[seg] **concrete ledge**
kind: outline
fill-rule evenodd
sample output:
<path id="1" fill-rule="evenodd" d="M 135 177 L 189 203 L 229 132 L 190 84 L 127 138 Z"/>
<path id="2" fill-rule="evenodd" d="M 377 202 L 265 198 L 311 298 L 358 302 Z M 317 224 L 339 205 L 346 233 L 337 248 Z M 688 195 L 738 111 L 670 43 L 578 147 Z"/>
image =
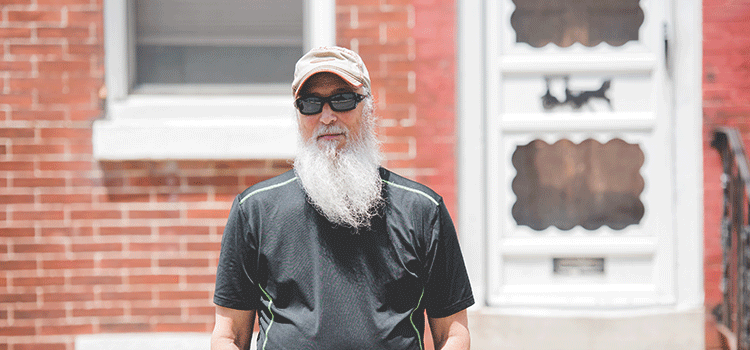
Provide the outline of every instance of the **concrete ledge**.
<path id="1" fill-rule="evenodd" d="M 616 350 L 705 350 L 704 310 L 695 310 L 660 312 L 651 314 L 614 316 L 539 316 L 513 315 L 494 313 L 490 310 L 478 310 L 469 312 L 469 323 L 472 341 L 472 349 L 477 350 Z"/>
<path id="2" fill-rule="evenodd" d="M 124 333 L 122 334 L 98 334 L 77 336 L 75 340 L 75 350 L 210 350 L 210 334 L 198 333 Z"/>

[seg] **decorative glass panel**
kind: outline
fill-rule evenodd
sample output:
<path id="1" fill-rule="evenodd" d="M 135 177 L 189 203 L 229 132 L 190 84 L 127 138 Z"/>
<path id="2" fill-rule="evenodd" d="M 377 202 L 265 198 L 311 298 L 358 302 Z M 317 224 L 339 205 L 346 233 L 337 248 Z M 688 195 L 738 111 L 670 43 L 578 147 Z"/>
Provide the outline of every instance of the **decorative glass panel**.
<path id="1" fill-rule="evenodd" d="M 629 41 L 638 41 L 638 31 L 644 20 L 644 14 L 639 5 L 639 0 L 512 0 L 516 7 L 511 17 L 511 24 L 516 33 L 516 41 L 526 43 L 534 47 L 541 47 L 549 43 L 562 47 L 566 47 L 578 42 L 588 47 L 592 47 L 604 42 L 612 46 L 620 46 Z"/>
<path id="2" fill-rule="evenodd" d="M 518 173 L 511 184 L 517 200 L 512 209 L 512 214 L 518 225 L 528 226 L 535 230 L 544 230 L 552 225 L 564 231 L 579 225 L 588 230 L 595 230 L 605 225 L 617 230 L 640 223 L 644 213 L 644 207 L 639 196 L 644 188 L 644 180 L 640 173 L 645 157 L 639 146 L 615 139 L 603 144 L 589 138 L 577 145 L 566 139 L 550 145 L 540 140 L 535 140 L 526 145 L 517 147 L 512 157 L 512 163 Z"/>
<path id="3" fill-rule="evenodd" d="M 136 42 L 136 84 L 288 84 L 295 62 L 303 54 L 303 0 L 143 0 L 135 2 Z"/>

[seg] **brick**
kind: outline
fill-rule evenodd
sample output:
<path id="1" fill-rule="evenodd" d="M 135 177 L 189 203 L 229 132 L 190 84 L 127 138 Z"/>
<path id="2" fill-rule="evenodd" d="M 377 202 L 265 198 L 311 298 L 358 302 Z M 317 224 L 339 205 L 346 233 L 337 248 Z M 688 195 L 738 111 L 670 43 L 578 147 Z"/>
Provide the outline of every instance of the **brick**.
<path id="1" fill-rule="evenodd" d="M 33 111 L 15 110 L 11 112 L 11 120 L 52 120 L 56 121 L 65 119 L 65 112 L 60 110 L 56 111 Z"/>
<path id="2" fill-rule="evenodd" d="M 52 5 L 56 6 L 69 5 L 88 5 L 97 4 L 101 7 L 102 0 L 91 1 L 93 0 L 36 0 L 37 5 Z"/>
<path id="3" fill-rule="evenodd" d="M 22 61 L 9 61 L 5 60 L 0 62 L 0 71 L 19 72 L 30 72 L 32 69 L 32 64 L 28 60 Z"/>
<path id="4" fill-rule="evenodd" d="M 165 193 L 163 194 L 157 194 L 156 197 L 157 202 L 206 202 L 208 199 L 208 193 Z"/>
<path id="5" fill-rule="evenodd" d="M 34 203 L 34 195 L 4 195 L 0 194 L 0 204 L 25 204 Z"/>
<path id="6" fill-rule="evenodd" d="M 140 236 L 147 235 L 151 235 L 151 227 L 101 227 L 99 233 L 101 235 L 116 235 L 131 236 L 135 235 Z"/>
<path id="7" fill-rule="evenodd" d="M 18 343 L 14 344 L 14 350 L 67 350 L 67 344 L 63 343 L 43 343 L 39 342 L 37 343 L 31 343 L 27 344 L 23 343 Z"/>
<path id="8" fill-rule="evenodd" d="M 44 104 L 86 104 L 92 102 L 92 94 L 84 91 L 83 93 L 40 93 L 38 97 L 39 103 Z"/>
<path id="9" fill-rule="evenodd" d="M 166 242 L 150 242 L 138 243 L 134 242 L 129 244 L 129 251 L 133 252 L 148 251 L 165 252 L 176 251 L 180 251 L 180 244 L 175 242 L 174 243 Z"/>
<path id="10" fill-rule="evenodd" d="M 0 302 L 5 303 L 23 303 L 36 302 L 37 298 L 36 294 L 23 293 L 14 293 L 8 294 L 0 293 Z"/>
<path id="11" fill-rule="evenodd" d="M 214 177 L 187 177 L 187 184 L 190 186 L 237 186 L 240 180 L 235 176 L 216 176 Z"/>
<path id="12" fill-rule="evenodd" d="M 65 178 L 53 178 L 21 178 L 13 179 L 12 184 L 13 187 L 64 187 L 66 182 Z"/>
<path id="13" fill-rule="evenodd" d="M 29 22 L 61 22 L 62 18 L 62 15 L 60 11 L 42 10 L 30 10 L 24 11 L 8 10 L 7 13 L 7 18 L 9 22 L 22 22 L 25 24 Z"/>
<path id="14" fill-rule="evenodd" d="M 189 284 L 211 284 L 215 283 L 216 279 L 216 276 L 212 274 L 210 275 L 199 275 L 191 274 L 186 276 L 186 282 Z"/>
<path id="15" fill-rule="evenodd" d="M 81 325 L 66 325 L 44 326 L 41 327 L 41 333 L 45 335 L 53 335 L 88 334 L 93 333 L 94 329 L 92 324 L 83 324 Z"/>
<path id="16" fill-rule="evenodd" d="M 105 196 L 105 201 L 116 203 L 121 202 L 151 202 L 151 197 L 149 193 L 141 194 L 131 193 L 121 194 L 107 193 Z"/>
<path id="17" fill-rule="evenodd" d="M 37 36 L 40 38 L 55 38 L 78 39 L 84 39 L 89 38 L 90 32 L 88 26 L 70 26 L 62 28 L 37 28 Z"/>
<path id="18" fill-rule="evenodd" d="M 14 318 L 19 319 L 44 319 L 65 318 L 67 312 L 64 310 L 36 309 L 38 310 L 14 310 Z"/>
<path id="19" fill-rule="evenodd" d="M 39 130 L 41 138 L 54 138 L 77 139 L 90 139 L 92 136 L 92 130 L 88 128 L 40 128 Z"/>
<path id="20" fill-rule="evenodd" d="M 43 298 L 43 302 L 81 302 L 92 301 L 95 299 L 93 292 L 81 292 L 77 293 L 73 292 L 56 292 L 54 293 L 44 293 Z"/>
<path id="21" fill-rule="evenodd" d="M 63 211 L 59 210 L 40 210 L 38 211 L 17 211 L 12 213 L 12 218 L 15 220 L 64 220 L 64 215 Z"/>
<path id="22" fill-rule="evenodd" d="M 128 216 L 131 219 L 174 219 L 180 217 L 180 212 L 176 210 L 152 210 L 148 211 L 129 211 Z"/>
<path id="23" fill-rule="evenodd" d="M 12 279 L 13 286 L 61 286 L 65 284 L 65 279 L 62 277 L 16 277 Z"/>
<path id="24" fill-rule="evenodd" d="M 62 154 L 66 153 L 64 145 L 59 144 L 57 145 L 12 145 L 11 152 L 18 155 L 25 154 L 29 155 L 50 154 Z"/>
<path id="25" fill-rule="evenodd" d="M 180 180 L 175 176 L 145 176 L 143 177 L 131 177 L 128 183 L 132 186 L 180 186 Z"/>
<path id="26" fill-rule="evenodd" d="M 31 128 L 14 128 L 4 127 L 0 129 L 0 137 L 5 138 L 33 138 L 35 135 L 35 130 Z"/>
<path id="27" fill-rule="evenodd" d="M 68 54 L 73 55 L 90 56 L 103 55 L 103 49 L 102 45 L 96 44 L 73 44 L 68 46 Z"/>
<path id="28" fill-rule="evenodd" d="M 41 230 L 41 237 L 86 237 L 93 236 L 93 228 L 89 227 L 43 227 Z"/>
<path id="29" fill-rule="evenodd" d="M 8 227 L 0 228 L 0 237 L 33 237 L 35 234 L 35 228 Z"/>
<path id="30" fill-rule="evenodd" d="M 82 25 L 84 26 L 90 23 L 103 23 L 103 16 L 101 11 L 95 10 L 68 10 L 68 22 L 74 25 Z"/>
<path id="31" fill-rule="evenodd" d="M 43 61 L 38 63 L 38 68 L 40 73 L 43 77 L 59 75 L 63 73 L 75 74 L 76 73 L 88 75 L 90 71 L 90 61 Z"/>
<path id="32" fill-rule="evenodd" d="M 178 275 L 136 275 L 134 276 L 129 276 L 128 279 L 129 284 L 165 284 L 174 285 L 178 283 L 180 278 Z"/>
<path id="33" fill-rule="evenodd" d="M 150 307 L 148 308 L 133 308 L 131 311 L 131 315 L 136 316 L 181 316 L 181 308 L 171 307 L 173 308 L 165 307 Z"/>
<path id="34" fill-rule="evenodd" d="M 56 44 L 11 44 L 7 52 L 12 55 L 25 55 L 29 56 L 34 55 L 53 55 L 60 56 L 63 52 L 62 45 Z"/>
<path id="35" fill-rule="evenodd" d="M 92 209 L 90 210 L 77 210 L 71 211 L 71 218 L 75 220 L 80 220 L 87 219 L 91 220 L 104 219 L 122 219 L 122 213 L 118 210 L 96 210 Z"/>
<path id="36" fill-rule="evenodd" d="M 159 267 L 208 267 L 210 262 L 206 259 L 190 259 L 186 258 L 184 259 L 159 259 L 158 264 Z"/>
<path id="37" fill-rule="evenodd" d="M 95 308 L 91 309 L 73 309 L 73 314 L 72 312 L 73 317 L 111 317 L 122 316 L 125 314 L 124 309 L 120 308 Z"/>
<path id="38" fill-rule="evenodd" d="M 42 194 L 41 197 L 41 203 L 92 203 L 92 196 L 89 194 L 64 194 L 46 195 Z"/>
<path id="39" fill-rule="evenodd" d="M 99 265 L 102 268 L 144 268 L 151 267 L 151 259 L 102 259 Z"/>
<path id="40" fill-rule="evenodd" d="M 117 285 L 122 284 L 123 278 L 120 276 L 78 276 L 76 277 L 72 277 L 71 280 L 72 285 Z"/>
<path id="41" fill-rule="evenodd" d="M 0 161 L 0 171 L 30 171 L 34 170 L 34 162 L 16 161 Z"/>
<path id="42" fill-rule="evenodd" d="M 87 269 L 94 268 L 94 260 L 48 260 L 46 261 L 42 261 L 42 268 L 51 270 L 58 269 Z"/>
<path id="43" fill-rule="evenodd" d="M 158 293 L 158 300 L 180 300 L 203 299 L 207 299 L 210 297 L 210 293 L 207 291 L 162 291 Z"/>
<path id="44" fill-rule="evenodd" d="M 24 326 L 5 326 L 0 328 L 0 336 L 31 336 L 35 335 L 35 327 L 31 326 L 32 327 Z"/>
<path id="45" fill-rule="evenodd" d="M 90 144 L 71 144 L 69 147 L 69 153 L 73 155 L 91 155 L 93 152 L 93 146 Z"/>
<path id="46" fill-rule="evenodd" d="M 152 331 L 151 326 L 147 323 L 102 323 L 99 327 L 99 331 L 106 333 L 131 333 L 148 332 Z"/>
<path id="47" fill-rule="evenodd" d="M 215 209 L 195 209 L 191 210 L 188 210 L 187 214 L 187 218 L 194 219 L 209 219 L 213 218 L 218 219 L 227 219 L 229 212 L 229 210 Z"/>
<path id="48" fill-rule="evenodd" d="M 101 292 L 101 299 L 106 301 L 107 300 L 123 301 L 132 300 L 152 300 L 152 292 Z"/>
<path id="49" fill-rule="evenodd" d="M 28 107 L 32 105 L 33 99 L 32 95 L 28 94 L 2 94 L 0 97 L 0 105 L 21 106 Z"/>
<path id="50" fill-rule="evenodd" d="M 65 245 L 61 244 L 46 243 L 42 244 L 18 244 L 14 245 L 13 251 L 16 253 L 42 253 L 65 252 L 66 250 Z"/>
<path id="51" fill-rule="evenodd" d="M 31 28 L 13 27 L 2 27 L 0 30 L 0 38 L 6 39 L 9 38 L 31 38 Z M 8 0 L 3 0 L 6 1 Z"/>
<path id="52" fill-rule="evenodd" d="M 216 252 L 220 251 L 220 242 L 202 242 L 198 243 L 197 242 L 193 243 L 188 243 L 187 247 L 188 251 L 203 251 Z"/>
<path id="53" fill-rule="evenodd" d="M 84 252 L 117 252 L 122 251 L 123 247 L 123 243 L 82 243 L 78 244 L 71 244 L 71 251 L 75 253 Z"/>
<path id="54" fill-rule="evenodd" d="M 71 121 L 88 121 L 96 119 L 102 117 L 102 112 L 103 111 L 99 110 L 76 109 L 71 111 L 69 117 Z"/>
<path id="55" fill-rule="evenodd" d="M 159 228 L 159 234 L 162 235 L 208 235 L 210 232 L 209 227 L 199 226 L 166 226 Z"/>

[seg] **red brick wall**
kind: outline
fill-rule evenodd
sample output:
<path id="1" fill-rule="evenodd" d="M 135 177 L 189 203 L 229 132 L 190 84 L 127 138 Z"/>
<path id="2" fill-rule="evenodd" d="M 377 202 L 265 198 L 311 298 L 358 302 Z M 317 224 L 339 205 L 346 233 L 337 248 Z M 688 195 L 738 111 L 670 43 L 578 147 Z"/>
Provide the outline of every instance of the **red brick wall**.
<path id="1" fill-rule="evenodd" d="M 719 288 L 722 256 L 719 231 L 721 212 L 722 195 L 720 182 L 721 166 L 717 152 L 709 146 L 714 127 L 719 125 L 736 127 L 742 132 L 746 147 L 750 146 L 750 76 L 750 2 L 725 0 L 704 0 L 703 77 L 704 145 L 704 235 L 705 255 L 704 259 L 706 307 L 709 311 L 722 300 Z M 707 331 L 707 349 L 717 346 L 714 332 Z"/>
<path id="2" fill-rule="evenodd" d="M 337 2 L 338 45 L 349 47 L 359 52 L 369 69 L 373 83 L 373 90 L 376 100 L 376 111 L 381 120 L 380 134 L 384 142 L 384 150 L 387 155 L 386 166 L 404 175 L 426 184 L 441 194 L 455 219 L 456 214 L 455 153 L 456 142 L 455 125 L 455 32 L 456 24 L 455 3 L 451 1 L 373 0 L 341 0 Z"/>
<path id="3" fill-rule="evenodd" d="M 221 234 L 232 198 L 245 187 L 289 169 L 286 161 L 255 160 L 241 161 L 98 161 L 92 157 L 91 121 L 102 117 L 100 94 L 103 82 L 102 0 L 4 0 L 0 6 L 0 138 L 0 350 L 57 349 L 73 350 L 74 335 L 105 332 L 211 331 L 213 323 L 212 290 Z M 388 166 L 441 192 L 455 217 L 455 138 L 454 123 L 455 12 L 453 2 L 399 0 L 367 1 L 341 0 L 337 6 L 338 43 L 359 50 L 371 71 Z"/>

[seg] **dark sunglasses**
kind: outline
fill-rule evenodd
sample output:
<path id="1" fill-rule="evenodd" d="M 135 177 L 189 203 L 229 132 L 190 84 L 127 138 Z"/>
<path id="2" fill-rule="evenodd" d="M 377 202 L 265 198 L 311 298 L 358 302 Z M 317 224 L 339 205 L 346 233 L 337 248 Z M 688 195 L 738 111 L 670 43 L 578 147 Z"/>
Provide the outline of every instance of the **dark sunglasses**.
<path id="1" fill-rule="evenodd" d="M 295 102 L 296 108 L 304 115 L 313 115 L 321 112 L 325 103 L 328 103 L 332 110 L 338 112 L 343 112 L 350 111 L 356 108 L 358 103 L 362 101 L 366 96 L 351 92 L 345 92 L 336 94 L 326 97 L 307 96 L 298 98 Z"/>

